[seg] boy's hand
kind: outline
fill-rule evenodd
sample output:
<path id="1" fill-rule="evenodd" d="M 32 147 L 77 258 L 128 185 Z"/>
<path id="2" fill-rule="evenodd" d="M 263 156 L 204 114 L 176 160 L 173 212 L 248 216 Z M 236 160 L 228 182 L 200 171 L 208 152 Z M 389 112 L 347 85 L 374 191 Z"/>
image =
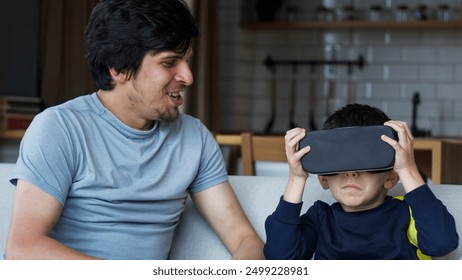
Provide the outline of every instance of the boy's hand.
<path id="1" fill-rule="evenodd" d="M 298 151 L 299 142 L 306 134 L 305 129 L 301 128 L 295 128 L 286 132 L 285 139 L 285 146 L 286 154 L 290 171 L 288 180 L 286 188 L 283 197 L 284 200 L 291 203 L 300 203 L 303 195 L 305 184 L 309 174 L 303 170 L 301 163 L 301 159 L 304 155 L 310 151 L 310 147 L 307 146 Z"/>
<path id="2" fill-rule="evenodd" d="M 394 170 L 399 176 L 407 193 L 413 189 L 416 188 L 425 183 L 421 176 L 415 163 L 413 143 L 414 139 L 410 130 L 406 122 L 392 120 L 383 124 L 391 127 L 397 132 L 399 141 L 396 141 L 383 134 L 381 139 L 393 147 L 395 151 L 395 159 Z"/>
<path id="3" fill-rule="evenodd" d="M 286 132 L 285 139 L 285 149 L 290 171 L 290 175 L 307 178 L 309 174 L 303 170 L 301 163 L 301 159 L 304 155 L 310 151 L 310 146 L 305 147 L 299 151 L 298 150 L 299 141 L 305 137 L 306 133 L 305 129 L 301 128 L 295 128 Z"/>
<path id="4" fill-rule="evenodd" d="M 405 171 L 405 170 L 416 166 L 414 160 L 413 137 L 406 123 L 404 122 L 391 120 L 383 124 L 389 126 L 397 132 L 399 141 L 396 141 L 387 136 L 383 135 L 382 140 L 386 142 L 393 147 L 396 153 L 395 159 L 394 170 L 399 174 L 402 170 Z"/>

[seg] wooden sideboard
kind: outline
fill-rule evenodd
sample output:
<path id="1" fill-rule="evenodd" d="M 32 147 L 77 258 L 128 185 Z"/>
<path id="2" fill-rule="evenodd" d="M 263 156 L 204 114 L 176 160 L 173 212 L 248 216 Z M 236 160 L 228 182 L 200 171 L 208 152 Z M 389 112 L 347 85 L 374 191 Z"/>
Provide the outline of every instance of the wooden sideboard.
<path id="1" fill-rule="evenodd" d="M 415 160 L 420 170 L 431 179 L 434 184 L 462 184 L 462 140 L 424 138 L 417 138 L 414 142 Z"/>

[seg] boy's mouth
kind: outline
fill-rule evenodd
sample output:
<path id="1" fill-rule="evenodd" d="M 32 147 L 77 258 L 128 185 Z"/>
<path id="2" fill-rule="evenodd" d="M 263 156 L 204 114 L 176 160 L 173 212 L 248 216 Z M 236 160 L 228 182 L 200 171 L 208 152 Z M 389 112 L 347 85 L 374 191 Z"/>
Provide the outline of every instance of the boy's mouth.
<path id="1" fill-rule="evenodd" d="M 358 185 L 352 184 L 348 184 L 346 185 L 342 188 L 347 189 L 355 189 L 360 190 L 360 187 Z"/>

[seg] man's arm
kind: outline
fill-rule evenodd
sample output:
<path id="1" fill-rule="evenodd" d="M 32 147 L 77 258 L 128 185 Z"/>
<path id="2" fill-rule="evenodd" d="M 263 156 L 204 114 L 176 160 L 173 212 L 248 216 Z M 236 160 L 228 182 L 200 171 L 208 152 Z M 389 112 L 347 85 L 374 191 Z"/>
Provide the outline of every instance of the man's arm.
<path id="1" fill-rule="evenodd" d="M 229 183 L 225 182 L 200 192 L 191 193 L 191 195 L 196 206 L 218 235 L 232 255 L 234 259 L 264 259 L 263 252 L 263 242 L 257 234 L 248 220 L 239 203 Z"/>
<path id="2" fill-rule="evenodd" d="M 6 247 L 6 259 L 93 259 L 93 258 L 67 247 L 48 236 L 60 215 L 62 208 L 61 204 L 51 196 L 34 185 L 22 180 L 18 180 L 15 196 L 10 227 Z"/>

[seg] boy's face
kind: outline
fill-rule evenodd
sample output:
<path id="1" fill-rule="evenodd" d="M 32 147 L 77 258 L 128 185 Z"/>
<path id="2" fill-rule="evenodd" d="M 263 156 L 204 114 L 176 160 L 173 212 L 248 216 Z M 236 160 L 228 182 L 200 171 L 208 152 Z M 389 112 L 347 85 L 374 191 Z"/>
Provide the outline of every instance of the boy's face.
<path id="1" fill-rule="evenodd" d="M 381 173 L 357 172 L 340 173 L 332 176 L 318 176 L 320 182 L 324 189 L 329 188 L 334 197 L 342 206 L 346 212 L 353 212 L 366 210 L 374 208 L 380 205 L 384 200 L 388 190 L 392 188 L 398 181 L 398 175 L 393 171 L 390 171 Z"/>

